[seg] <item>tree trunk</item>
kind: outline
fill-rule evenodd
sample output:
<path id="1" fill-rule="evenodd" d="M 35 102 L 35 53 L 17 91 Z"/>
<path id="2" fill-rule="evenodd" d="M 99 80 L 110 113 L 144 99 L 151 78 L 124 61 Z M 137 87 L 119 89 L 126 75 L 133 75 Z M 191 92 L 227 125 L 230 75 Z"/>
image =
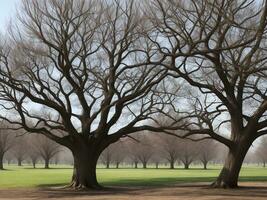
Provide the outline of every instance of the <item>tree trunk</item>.
<path id="1" fill-rule="evenodd" d="M 160 168 L 159 167 L 159 163 L 156 163 L 156 169 Z"/>
<path id="2" fill-rule="evenodd" d="M 33 163 L 33 167 L 35 170 L 36 166 L 36 163 L 34 161 Z"/>
<path id="3" fill-rule="evenodd" d="M 116 163 L 116 167 L 118 170 L 119 166 L 119 162 Z"/>
<path id="4" fill-rule="evenodd" d="M 109 169 L 110 167 L 110 163 L 108 161 L 106 164 L 106 168 Z"/>
<path id="5" fill-rule="evenodd" d="M 88 147 L 88 146 L 84 144 L 79 145 L 81 146 L 75 148 L 75 147 L 72 148 L 72 152 L 74 157 L 74 169 L 71 183 L 69 187 L 71 187 L 75 189 L 90 189 L 97 190 L 102 188 L 99 184 L 97 180 L 96 171 L 97 162 L 100 155 L 104 148 L 105 147 L 100 147 L 98 146 L 96 147 L 92 145 Z"/>
<path id="6" fill-rule="evenodd" d="M 147 167 L 147 163 L 145 162 L 143 162 L 143 168 L 146 169 Z"/>
<path id="7" fill-rule="evenodd" d="M 189 169 L 189 164 L 188 163 L 184 163 L 184 169 Z"/>
<path id="8" fill-rule="evenodd" d="M 18 166 L 22 166 L 22 163 L 21 159 L 18 159 Z"/>
<path id="9" fill-rule="evenodd" d="M 135 162 L 134 164 L 134 168 L 137 169 L 138 167 L 138 162 Z"/>
<path id="10" fill-rule="evenodd" d="M 170 169 L 174 169 L 174 161 L 171 161 L 170 164 Z"/>
<path id="11" fill-rule="evenodd" d="M 264 160 L 263 165 L 264 169 L 266 166 L 266 162 Z"/>
<path id="12" fill-rule="evenodd" d="M 229 151 L 223 167 L 218 178 L 217 179 L 212 185 L 212 187 L 219 188 L 237 188 L 238 186 L 238 181 L 239 173 L 241 169 L 243 161 L 245 157 L 250 146 L 249 144 L 239 142 L 238 144 L 234 145 L 234 147 L 229 149 Z"/>
<path id="13" fill-rule="evenodd" d="M 0 154 L 0 170 L 3 170 L 4 169 L 3 164 L 3 156 L 4 155 Z"/>
<path id="14" fill-rule="evenodd" d="M 49 162 L 50 160 L 49 159 L 45 159 L 45 169 L 49 169 Z"/>
<path id="15" fill-rule="evenodd" d="M 203 169 L 206 170 L 207 168 L 207 162 L 205 160 L 203 163 Z"/>

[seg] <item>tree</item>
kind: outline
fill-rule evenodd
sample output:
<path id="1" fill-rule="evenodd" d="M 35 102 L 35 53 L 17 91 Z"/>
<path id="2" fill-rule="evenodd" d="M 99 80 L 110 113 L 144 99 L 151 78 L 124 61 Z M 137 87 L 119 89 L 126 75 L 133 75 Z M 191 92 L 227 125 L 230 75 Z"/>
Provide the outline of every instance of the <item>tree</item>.
<path id="1" fill-rule="evenodd" d="M 207 138 L 212 138 L 226 145 L 229 151 L 222 170 L 217 179 L 213 184 L 214 187 L 234 188 L 238 186 L 238 177 L 245 156 L 251 145 L 258 137 L 267 134 L 267 124 L 266 113 L 267 107 L 266 80 L 267 76 L 266 59 L 266 40 L 267 8 L 266 1 L 248 0 L 235 1 L 229 0 L 220 1 L 198 0 L 181 1 L 165 0 L 148 1 L 149 8 L 147 12 L 153 28 L 148 36 L 158 47 L 158 51 L 167 58 L 161 63 L 179 80 L 183 80 L 188 93 L 184 106 L 173 109 L 180 112 L 180 116 L 186 122 L 183 126 L 176 128 L 185 131 L 180 137 L 185 138 L 197 134 Z M 230 127 L 230 132 L 225 132 L 226 126 Z"/>
<path id="2" fill-rule="evenodd" d="M 138 131 L 147 130 L 162 131 L 140 122 L 153 117 L 159 109 L 162 113 L 171 100 L 170 95 L 164 94 L 164 84 L 159 84 L 168 74 L 167 70 L 159 65 L 164 58 L 157 54 L 153 44 L 144 34 L 147 28 L 142 23 L 145 19 L 137 2 L 130 1 L 62 0 L 64 1 L 53 0 L 45 1 L 25 0 L 19 15 L 19 23 L 11 28 L 10 38 L 0 44 L 0 87 L 1 105 L 8 113 L 1 114 L 1 118 L 7 121 L 17 129 L 21 128 L 30 133 L 42 134 L 54 141 L 70 149 L 74 157 L 74 170 L 70 187 L 100 189 L 96 176 L 96 163 L 102 151 L 112 143 L 118 141 L 121 137 Z M 58 135 L 59 131 L 64 133 Z"/>
<path id="3" fill-rule="evenodd" d="M 125 145 L 123 141 L 119 141 L 116 143 L 112 144 L 112 145 L 114 148 L 113 157 L 112 155 L 112 160 L 118 170 L 120 164 L 123 162 L 126 156 L 126 150 Z"/>
<path id="4" fill-rule="evenodd" d="M 198 149 L 195 144 L 191 141 L 187 140 L 181 140 L 177 143 L 179 150 L 178 159 L 183 163 L 184 167 L 184 169 L 189 169 L 191 163 L 196 160 Z"/>
<path id="5" fill-rule="evenodd" d="M 257 148 L 256 150 L 256 154 L 257 156 L 263 164 L 263 167 L 266 167 L 267 157 L 267 140 L 265 136 L 264 138 L 262 138 L 261 142 Z"/>
<path id="6" fill-rule="evenodd" d="M 179 155 L 179 143 L 178 139 L 168 135 L 164 135 L 160 134 L 162 135 L 158 135 L 159 139 L 157 143 L 156 143 L 159 147 L 162 152 L 162 157 L 168 161 L 170 166 L 169 165 L 170 169 L 174 169 L 175 165 L 175 163 L 178 159 Z"/>
<path id="7" fill-rule="evenodd" d="M 12 145 L 12 140 L 13 140 L 11 135 L 10 135 L 9 131 L 4 129 L 0 129 L 0 170 L 3 170 L 4 169 L 3 162 L 4 157 L 6 152 L 11 149 Z M 4 125 L 2 124 L 1 124 L 2 126 Z M 4 127 L 3 127 L 1 128 L 6 128 Z"/>
<path id="8" fill-rule="evenodd" d="M 110 165 L 112 161 L 113 152 L 114 153 L 112 148 L 111 145 L 109 146 L 104 150 L 100 156 L 100 159 L 101 161 L 106 167 L 108 170 L 110 167 Z"/>
<path id="9" fill-rule="evenodd" d="M 24 145 L 28 143 L 27 142 L 24 136 L 18 135 L 14 140 L 14 147 L 12 149 L 12 154 L 16 160 L 18 165 L 18 166 L 22 166 L 22 162 L 26 159 L 27 155 L 27 150 L 28 150 L 26 145 Z"/>
<path id="10" fill-rule="evenodd" d="M 209 161 L 210 161 L 216 157 L 218 153 L 218 149 L 216 148 L 218 144 L 213 140 L 207 140 L 209 139 L 201 141 L 197 144 L 198 153 L 198 157 L 201 162 L 202 162 L 204 170 L 205 169 L 207 169 L 207 165 Z"/>
<path id="11" fill-rule="evenodd" d="M 43 159 L 45 163 L 45 169 L 49 169 L 49 164 L 51 159 L 55 156 L 61 151 L 61 147 L 55 142 L 49 139 L 48 138 L 41 135 L 37 137 L 38 144 L 39 145 L 34 148 L 36 148 L 38 153 Z"/>
<path id="12" fill-rule="evenodd" d="M 148 163 L 152 157 L 154 152 L 153 151 L 153 145 L 151 142 L 151 134 L 150 136 L 148 132 L 147 135 L 145 132 L 141 132 L 137 134 L 136 134 L 135 138 L 138 142 L 135 143 L 135 148 L 136 156 L 138 159 L 142 164 L 144 169 L 146 169 Z"/>

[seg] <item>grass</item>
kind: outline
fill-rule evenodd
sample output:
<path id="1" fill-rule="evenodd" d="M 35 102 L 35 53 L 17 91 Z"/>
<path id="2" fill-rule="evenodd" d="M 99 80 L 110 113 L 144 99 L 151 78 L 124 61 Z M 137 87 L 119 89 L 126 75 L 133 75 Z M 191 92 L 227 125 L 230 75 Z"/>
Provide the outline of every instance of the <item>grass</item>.
<path id="1" fill-rule="evenodd" d="M 220 167 L 213 167 L 207 170 L 203 170 L 199 168 L 194 168 L 189 170 L 177 169 L 172 170 L 166 169 L 98 169 L 97 172 L 99 182 L 105 186 L 160 186 L 184 182 L 212 182 L 220 172 Z M 7 170 L 0 171 L 0 188 L 24 188 L 63 185 L 67 184 L 70 181 L 72 173 L 72 168 L 68 166 L 61 166 L 50 169 L 33 169 L 28 166 L 21 167 L 11 166 L 6 166 Z M 251 166 L 247 166 L 242 169 L 240 176 L 240 181 L 267 181 L 267 170 L 261 167 Z"/>

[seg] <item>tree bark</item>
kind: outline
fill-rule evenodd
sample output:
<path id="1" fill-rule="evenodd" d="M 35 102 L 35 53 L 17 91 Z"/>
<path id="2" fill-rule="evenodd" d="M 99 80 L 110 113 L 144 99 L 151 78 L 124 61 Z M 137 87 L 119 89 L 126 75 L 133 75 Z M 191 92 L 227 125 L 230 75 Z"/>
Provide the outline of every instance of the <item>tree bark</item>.
<path id="1" fill-rule="evenodd" d="M 241 143 L 235 144 L 233 148 L 229 148 L 229 151 L 223 167 L 218 178 L 217 179 L 213 184 L 212 182 L 212 187 L 219 188 L 237 188 L 238 186 L 238 179 L 239 175 L 242 165 L 244 159 L 250 146 L 249 144 L 245 144 L 240 142 Z"/>
<path id="2" fill-rule="evenodd" d="M 117 162 L 116 165 L 117 170 L 119 168 L 119 164 L 121 163 Z"/>
<path id="3" fill-rule="evenodd" d="M 96 190 L 103 189 L 100 185 L 97 180 L 96 171 L 97 162 L 100 155 L 106 146 L 97 146 L 90 144 L 92 145 L 87 145 L 82 143 L 82 144 L 76 146 L 71 148 L 72 153 L 74 157 L 74 168 L 73 173 L 72 180 L 69 186 L 69 187 L 80 190 L 81 189 L 91 189 Z"/>
<path id="4" fill-rule="evenodd" d="M 138 167 L 138 162 L 135 162 L 134 164 L 134 168 L 137 169 Z"/>

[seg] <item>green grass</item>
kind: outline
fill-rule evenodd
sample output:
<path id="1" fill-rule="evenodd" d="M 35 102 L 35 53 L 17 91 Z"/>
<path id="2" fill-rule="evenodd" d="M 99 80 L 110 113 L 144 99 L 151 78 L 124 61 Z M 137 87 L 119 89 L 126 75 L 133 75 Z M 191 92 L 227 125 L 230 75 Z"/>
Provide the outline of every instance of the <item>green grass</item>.
<path id="1" fill-rule="evenodd" d="M 145 185 L 154 186 L 161 186 L 184 182 L 212 182 L 220 172 L 220 167 L 213 167 L 208 170 L 203 170 L 199 168 L 194 168 L 189 170 L 177 169 L 172 170 L 166 169 L 98 169 L 97 172 L 99 182 L 105 186 L 147 186 Z M 57 185 L 64 185 L 69 182 L 72 174 L 72 168 L 68 166 L 62 166 L 51 169 L 35 169 L 25 166 L 24 167 L 6 166 L 7 170 L 0 171 L 0 188 L 12 188 L 19 187 L 17 188 L 39 187 Z M 267 169 L 254 166 L 247 167 L 247 166 L 242 169 L 240 176 L 240 181 L 267 181 Z"/>

